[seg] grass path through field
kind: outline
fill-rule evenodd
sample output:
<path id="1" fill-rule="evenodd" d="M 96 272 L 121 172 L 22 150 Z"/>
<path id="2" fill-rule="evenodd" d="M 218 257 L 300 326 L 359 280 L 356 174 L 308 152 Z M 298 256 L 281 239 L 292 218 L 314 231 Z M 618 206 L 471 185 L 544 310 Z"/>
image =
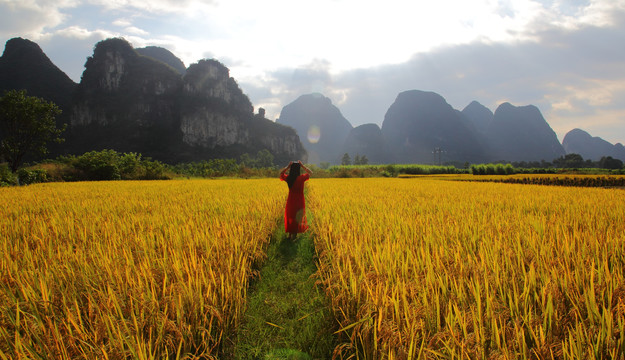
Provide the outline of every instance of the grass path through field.
<path id="1" fill-rule="evenodd" d="M 295 241 L 288 240 L 283 228 L 279 227 L 274 234 L 268 250 L 268 258 L 260 270 L 260 277 L 251 287 L 248 296 L 248 308 L 244 318 L 244 323 L 238 332 L 236 359 L 330 359 L 334 346 L 334 325 L 331 312 L 322 289 L 317 287 L 315 281 L 316 264 L 314 243 L 309 234 L 300 234 Z"/>

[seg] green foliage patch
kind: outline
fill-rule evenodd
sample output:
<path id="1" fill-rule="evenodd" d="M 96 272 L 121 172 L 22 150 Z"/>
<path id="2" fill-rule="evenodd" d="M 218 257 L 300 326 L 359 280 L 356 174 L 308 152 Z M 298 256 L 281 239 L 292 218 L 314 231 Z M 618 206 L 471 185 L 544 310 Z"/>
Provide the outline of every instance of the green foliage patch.
<path id="1" fill-rule="evenodd" d="M 278 231 L 274 234 L 268 252 L 268 257 L 260 272 L 259 278 L 248 293 L 248 309 L 245 316 L 245 321 L 237 332 L 238 338 L 235 353 L 237 359 L 330 359 L 334 348 L 333 332 L 335 327 L 332 314 L 322 289 L 316 287 L 316 259 L 313 239 L 307 234 L 300 234 L 295 241 L 288 240 L 281 223 Z"/>

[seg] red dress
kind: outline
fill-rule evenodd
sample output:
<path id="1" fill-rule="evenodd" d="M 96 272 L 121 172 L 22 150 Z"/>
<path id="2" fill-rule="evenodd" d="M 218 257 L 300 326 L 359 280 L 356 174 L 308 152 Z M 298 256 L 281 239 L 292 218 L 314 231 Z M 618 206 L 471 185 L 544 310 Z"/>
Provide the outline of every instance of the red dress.
<path id="1" fill-rule="evenodd" d="M 291 188 L 290 187 L 286 205 L 284 218 L 285 222 L 285 231 L 288 233 L 304 233 L 308 228 L 305 212 L 304 183 L 310 178 L 309 174 L 304 174 L 297 177 Z M 281 174 L 280 180 L 285 181 L 288 176 L 285 174 Z"/>

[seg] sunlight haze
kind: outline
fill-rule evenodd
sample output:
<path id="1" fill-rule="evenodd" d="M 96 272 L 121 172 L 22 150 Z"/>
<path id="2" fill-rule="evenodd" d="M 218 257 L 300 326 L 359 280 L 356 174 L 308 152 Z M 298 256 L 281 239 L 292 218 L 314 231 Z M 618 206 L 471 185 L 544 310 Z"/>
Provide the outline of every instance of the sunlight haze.
<path id="1" fill-rule="evenodd" d="M 625 141 L 625 21 L 625 0 L 518 0 L 366 1 L 344 0 L 298 1 L 280 0 L 266 1 L 232 0 L 228 1 L 172 0 L 94 0 L 90 1 L 0 0 L 0 39 L 2 43 L 13 37 L 27 38 L 37 43 L 56 65 L 78 83 L 87 58 L 98 41 L 111 37 L 124 37 L 136 48 L 153 45 L 169 49 L 188 66 L 204 58 L 213 58 L 223 63 L 256 108 L 265 107 L 269 119 L 278 119 L 282 107 L 304 94 L 318 92 L 330 98 L 352 124 L 382 123 L 385 113 L 399 92 L 414 89 L 438 92 L 458 111 L 475 99 L 493 111 L 505 100 L 515 105 L 536 104 L 560 139 L 573 128 L 580 128 L 613 143 Z"/>

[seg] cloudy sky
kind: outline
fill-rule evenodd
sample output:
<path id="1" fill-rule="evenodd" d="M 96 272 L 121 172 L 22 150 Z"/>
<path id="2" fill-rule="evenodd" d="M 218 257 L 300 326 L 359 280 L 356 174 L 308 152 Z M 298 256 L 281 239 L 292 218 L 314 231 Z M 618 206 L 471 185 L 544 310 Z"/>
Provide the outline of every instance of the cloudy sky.
<path id="1" fill-rule="evenodd" d="M 109 37 L 124 37 L 136 47 L 154 45 L 166 48 L 181 58 L 187 66 L 203 58 L 214 58 L 225 64 L 256 108 L 265 107 L 269 119 L 278 118 L 281 108 L 303 94 L 318 92 L 330 98 L 352 124 L 382 123 L 386 111 L 400 92 L 413 89 L 437 92 L 459 111 L 475 99 L 495 112 L 498 105 L 506 101 L 518 106 L 532 104 L 539 108 L 560 139 L 571 129 L 580 128 L 614 143 L 625 143 L 625 0 L 264 0 L 0 0 L 0 43 L 17 36 L 37 42 L 54 63 L 77 83 L 96 42 Z"/>

